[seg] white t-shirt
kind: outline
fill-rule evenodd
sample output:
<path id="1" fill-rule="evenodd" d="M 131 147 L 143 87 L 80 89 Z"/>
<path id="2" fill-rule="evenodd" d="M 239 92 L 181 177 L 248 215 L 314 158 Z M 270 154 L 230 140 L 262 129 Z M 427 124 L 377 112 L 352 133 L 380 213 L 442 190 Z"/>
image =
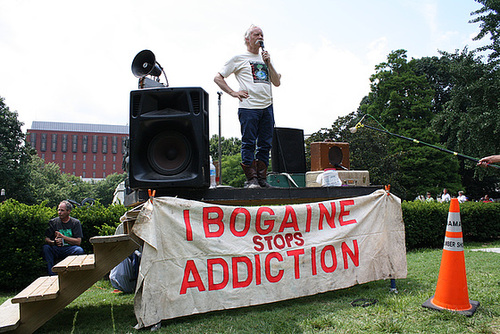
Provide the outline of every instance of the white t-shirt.
<path id="1" fill-rule="evenodd" d="M 272 105 L 272 92 L 268 69 L 262 58 L 261 54 L 254 54 L 248 51 L 245 53 L 234 57 L 229 60 L 219 72 L 225 79 L 233 73 L 239 84 L 239 90 L 247 91 L 249 93 L 249 97 L 240 101 L 239 106 L 241 108 L 254 109 L 262 109 Z"/>

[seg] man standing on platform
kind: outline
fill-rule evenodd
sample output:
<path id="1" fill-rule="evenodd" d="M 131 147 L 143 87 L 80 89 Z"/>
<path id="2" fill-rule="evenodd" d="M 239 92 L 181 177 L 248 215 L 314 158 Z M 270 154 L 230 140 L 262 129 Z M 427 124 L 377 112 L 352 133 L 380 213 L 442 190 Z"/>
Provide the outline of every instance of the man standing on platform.
<path id="1" fill-rule="evenodd" d="M 273 101 L 271 83 L 278 88 L 281 76 L 275 69 L 268 52 L 264 50 L 263 32 L 259 27 L 252 25 L 247 31 L 244 36 L 247 52 L 231 58 L 214 78 L 215 83 L 225 92 L 231 96 L 239 99 L 238 117 L 240 122 L 242 137 L 242 146 L 241 151 L 242 161 L 241 165 L 247 179 L 246 188 L 270 187 L 266 180 L 269 161 L 269 153 L 271 149 L 274 125 Z M 237 91 L 231 89 L 225 80 L 233 72 L 240 87 Z M 263 52 L 258 54 L 261 47 Z"/>
<path id="2" fill-rule="evenodd" d="M 47 264 L 48 274 L 52 276 L 56 274 L 52 272 L 52 267 L 55 265 L 57 260 L 62 260 L 70 255 L 81 255 L 85 253 L 80 246 L 83 236 L 82 228 L 79 220 L 78 220 L 69 216 L 72 209 L 72 204 L 67 201 L 62 201 L 58 207 L 58 217 L 54 218 L 49 221 L 49 226 L 46 231 L 45 238 L 46 243 L 43 247 L 43 254 Z"/>

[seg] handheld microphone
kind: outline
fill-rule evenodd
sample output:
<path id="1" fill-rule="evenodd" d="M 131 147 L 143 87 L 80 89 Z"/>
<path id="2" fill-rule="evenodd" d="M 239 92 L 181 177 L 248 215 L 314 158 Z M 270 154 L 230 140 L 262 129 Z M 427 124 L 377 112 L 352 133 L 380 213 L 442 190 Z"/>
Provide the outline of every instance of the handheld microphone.
<path id="1" fill-rule="evenodd" d="M 262 48 L 262 51 L 265 51 L 264 46 L 264 41 L 263 40 L 259 40 L 258 43 L 259 43 L 261 48 Z"/>

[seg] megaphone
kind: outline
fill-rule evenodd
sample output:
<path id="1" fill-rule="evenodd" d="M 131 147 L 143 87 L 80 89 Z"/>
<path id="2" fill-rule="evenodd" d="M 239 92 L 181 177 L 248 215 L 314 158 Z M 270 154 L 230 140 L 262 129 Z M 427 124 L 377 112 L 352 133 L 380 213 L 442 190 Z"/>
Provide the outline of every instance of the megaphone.
<path id="1" fill-rule="evenodd" d="M 147 75 L 150 75 L 154 77 L 159 77 L 163 71 L 160 65 L 156 61 L 155 55 L 152 51 L 148 50 L 143 50 L 137 54 L 133 60 L 132 65 L 132 72 L 136 77 L 141 78 Z"/>

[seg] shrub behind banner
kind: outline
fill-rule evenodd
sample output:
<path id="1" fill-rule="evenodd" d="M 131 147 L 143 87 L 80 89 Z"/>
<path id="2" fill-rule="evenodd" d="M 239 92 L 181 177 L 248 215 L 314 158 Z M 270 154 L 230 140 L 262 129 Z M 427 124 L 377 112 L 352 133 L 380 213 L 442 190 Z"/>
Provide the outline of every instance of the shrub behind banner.
<path id="1" fill-rule="evenodd" d="M 50 219 L 57 216 L 56 208 L 47 208 L 44 203 L 30 206 L 13 200 L 8 200 L 0 204 L 0 278 L 0 291 L 22 290 L 38 277 L 46 275 L 46 264 L 42 257 L 42 247 L 44 243 L 44 235 Z M 94 252 L 89 240 L 91 237 L 101 234 L 101 230 L 107 230 L 111 235 L 119 222 L 119 218 L 126 212 L 127 208 L 120 206 L 111 206 L 107 207 L 97 204 L 93 206 L 85 206 L 73 209 L 71 215 L 81 221 L 84 235 L 82 246 L 87 254 Z"/>
<path id="2" fill-rule="evenodd" d="M 405 223 L 406 243 L 407 250 L 422 248 L 438 248 L 442 247 L 445 233 L 449 203 L 425 202 L 402 202 L 403 219 Z M 497 240 L 500 236 L 500 203 L 467 202 L 460 204 L 460 210 L 464 241 L 490 241 Z"/>

